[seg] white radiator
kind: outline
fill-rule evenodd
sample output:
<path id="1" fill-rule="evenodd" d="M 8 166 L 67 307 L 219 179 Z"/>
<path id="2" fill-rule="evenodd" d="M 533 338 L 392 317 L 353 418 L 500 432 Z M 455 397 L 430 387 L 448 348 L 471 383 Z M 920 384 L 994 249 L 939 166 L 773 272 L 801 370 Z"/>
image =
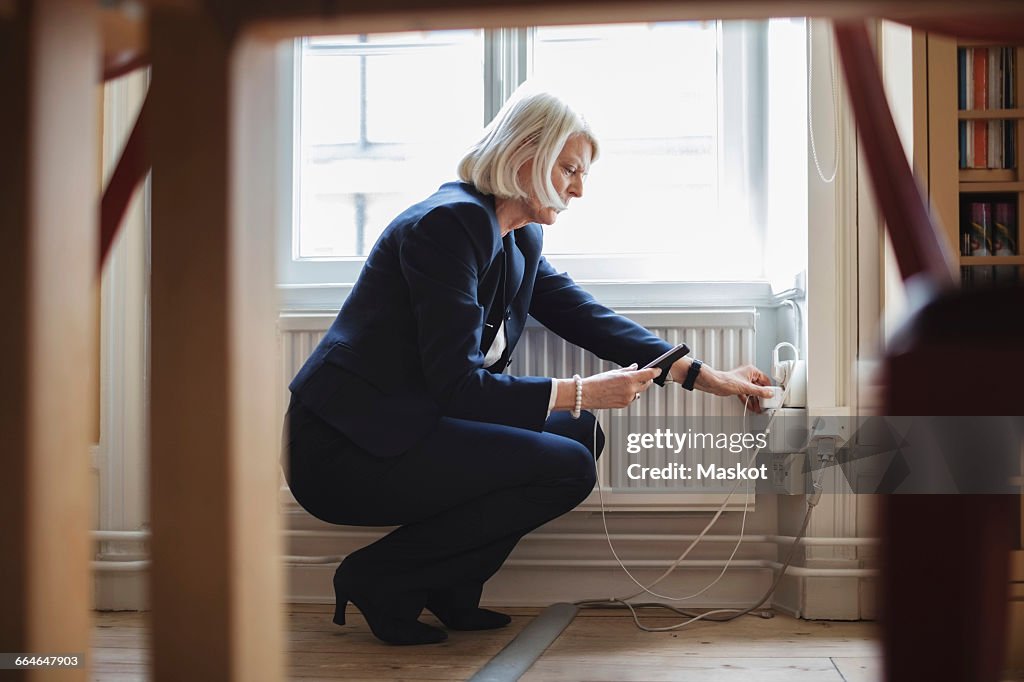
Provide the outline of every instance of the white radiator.
<path id="1" fill-rule="evenodd" d="M 628 464 L 635 462 L 647 467 L 664 467 L 675 455 L 631 454 L 624 451 L 625 433 L 651 433 L 666 426 L 666 422 L 656 417 L 675 416 L 686 418 L 686 425 L 700 431 L 716 433 L 734 428 L 743 410 L 738 400 L 728 400 L 697 391 L 689 392 L 669 383 L 664 389 L 653 387 L 625 410 L 601 410 L 599 418 L 606 435 L 607 446 L 602 456 L 605 484 L 618 491 L 665 490 L 685 490 L 718 491 L 732 487 L 695 481 L 632 480 L 625 474 Z M 626 315 L 673 345 L 686 342 L 693 354 L 714 367 L 729 369 L 741 364 L 753 364 L 755 356 L 755 327 L 756 313 L 754 309 L 724 310 L 637 311 Z M 565 377 L 578 373 L 584 376 L 613 369 L 617 366 L 564 341 L 540 326 L 530 326 L 517 346 L 511 371 L 516 374 Z M 691 450 L 686 455 L 687 464 L 724 464 L 720 449 Z M 731 418 L 727 428 L 723 418 Z"/>
<path id="2" fill-rule="evenodd" d="M 652 432 L 666 423 L 655 417 L 674 416 L 687 417 L 686 425 L 704 432 L 720 432 L 734 427 L 735 421 L 725 424 L 726 417 L 737 421 L 743 410 L 738 400 L 711 396 L 698 391 L 689 392 L 671 384 L 662 389 L 654 387 L 626 410 L 604 411 L 599 415 L 608 443 L 602 458 L 602 478 L 606 486 L 623 493 L 635 493 L 653 490 L 672 491 L 698 490 L 716 494 L 732 485 L 692 481 L 631 480 L 626 474 L 626 466 L 634 461 L 653 468 L 667 464 L 665 455 L 626 453 L 622 445 L 625 441 L 623 429 L 633 432 Z M 714 367 L 726 369 L 754 362 L 756 311 L 752 308 L 703 310 L 636 311 L 625 314 L 672 344 L 686 342 L 695 355 Z M 614 366 L 566 342 L 535 323 L 530 323 L 514 352 L 511 372 L 518 375 L 568 377 L 578 373 L 584 376 L 608 370 Z M 287 402 L 287 386 L 333 320 L 333 315 L 286 315 L 280 319 L 281 345 L 282 413 Z M 691 450 L 687 452 L 687 463 L 726 464 L 719 449 Z"/>

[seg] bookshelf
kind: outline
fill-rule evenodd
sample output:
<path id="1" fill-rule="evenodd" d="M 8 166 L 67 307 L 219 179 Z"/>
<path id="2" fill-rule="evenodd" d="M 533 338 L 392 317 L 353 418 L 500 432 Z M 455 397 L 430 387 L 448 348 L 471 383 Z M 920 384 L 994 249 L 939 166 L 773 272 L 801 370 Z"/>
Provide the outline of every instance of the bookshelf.
<path id="1" fill-rule="evenodd" d="M 965 101 L 968 92 L 960 87 L 966 69 L 959 51 L 963 49 L 1007 47 L 997 42 L 959 40 L 916 31 L 913 38 L 914 82 L 913 90 L 914 128 L 913 163 L 917 177 L 926 182 L 929 201 L 943 229 L 960 276 L 961 285 L 981 288 L 976 279 L 964 276 L 976 270 L 992 272 L 997 266 L 1001 273 L 1012 274 L 1017 283 L 1024 283 L 1024 230 L 1021 219 L 1024 214 L 1024 140 L 1024 47 L 1011 48 L 1013 65 L 1012 99 L 1004 99 L 1002 106 L 975 106 Z M 965 245 L 962 234 L 971 228 L 972 203 L 1006 204 L 1013 207 L 1013 223 L 1008 228 L 1014 238 L 1013 253 L 1008 255 L 973 255 Z M 1009 167 L 975 168 L 961 162 L 963 151 L 960 131 L 965 122 L 1005 122 L 1006 129 L 1012 127 L 1013 147 L 1010 153 L 1012 163 L 1003 163 Z M 1012 557 L 1010 593 L 1010 647 L 1007 664 L 1013 669 L 1024 669 L 1024 499 L 1022 495 L 1019 515 L 1016 520 L 1019 544 Z M 987 287 L 999 286 L 992 277 L 983 283 Z M 1004 146 L 1003 162 L 1008 151 Z"/>
<path id="2" fill-rule="evenodd" d="M 919 173 L 926 168 L 930 201 L 944 228 L 951 252 L 955 255 L 962 287 L 983 289 L 1024 282 L 1024 231 L 1021 218 L 1024 213 L 1024 174 L 1021 160 L 1024 153 L 1024 101 L 1022 97 L 1024 49 L 994 42 L 959 40 L 930 35 L 918 37 L 925 43 L 926 102 L 915 101 L 915 112 L 920 108 L 927 114 L 916 116 L 918 124 L 926 126 L 927 154 L 915 153 Z"/>

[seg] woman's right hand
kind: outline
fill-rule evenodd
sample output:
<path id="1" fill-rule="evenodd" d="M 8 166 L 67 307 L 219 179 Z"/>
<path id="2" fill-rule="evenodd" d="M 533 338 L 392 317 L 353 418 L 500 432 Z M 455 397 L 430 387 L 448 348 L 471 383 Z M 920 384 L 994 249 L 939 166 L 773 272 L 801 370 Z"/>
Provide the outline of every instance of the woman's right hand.
<path id="1" fill-rule="evenodd" d="M 620 368 L 583 378 L 582 399 L 582 408 L 589 410 L 626 407 L 635 400 L 639 394 L 649 389 L 653 384 L 653 380 L 660 372 L 659 368 L 637 369 L 637 364 L 628 367 Z M 575 407 L 575 382 L 571 379 L 559 379 L 555 408 L 571 410 Z"/>
<path id="2" fill-rule="evenodd" d="M 638 394 L 648 390 L 653 384 L 653 379 L 659 375 L 660 370 L 656 368 L 640 369 L 635 364 L 628 367 L 616 369 L 583 378 L 582 403 L 583 409 L 624 408 L 635 400 Z"/>

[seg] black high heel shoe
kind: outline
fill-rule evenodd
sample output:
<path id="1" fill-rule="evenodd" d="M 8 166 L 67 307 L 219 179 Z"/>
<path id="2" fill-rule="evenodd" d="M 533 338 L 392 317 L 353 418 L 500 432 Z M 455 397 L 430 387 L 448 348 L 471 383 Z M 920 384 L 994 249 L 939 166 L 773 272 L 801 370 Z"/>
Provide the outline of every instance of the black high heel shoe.
<path id="1" fill-rule="evenodd" d="M 339 568 L 333 580 L 337 604 L 332 621 L 339 625 L 344 625 L 346 604 L 350 601 L 360 610 L 374 635 L 384 642 L 400 645 L 433 644 L 445 641 L 449 635 L 442 630 L 418 621 L 417 617 L 421 609 L 411 604 L 400 604 L 393 598 L 387 599 L 368 590 L 358 590 Z"/>
<path id="2" fill-rule="evenodd" d="M 426 603 L 426 607 L 449 629 L 470 631 L 479 630 L 495 629 L 506 626 L 511 622 L 511 617 L 502 613 L 478 607 L 478 602 L 481 590 L 476 590 L 475 594 L 461 594 L 455 590 L 440 590 L 431 593 Z"/>

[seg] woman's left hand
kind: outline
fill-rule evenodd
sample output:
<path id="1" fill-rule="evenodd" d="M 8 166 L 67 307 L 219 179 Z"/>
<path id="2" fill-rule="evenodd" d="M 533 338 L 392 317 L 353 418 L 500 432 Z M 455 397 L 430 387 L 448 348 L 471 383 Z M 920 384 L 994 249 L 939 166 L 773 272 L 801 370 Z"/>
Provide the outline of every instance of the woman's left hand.
<path id="1" fill-rule="evenodd" d="M 735 396 L 750 410 L 756 413 L 762 412 L 758 398 L 772 398 L 772 391 L 764 387 L 773 385 L 770 378 L 756 367 L 752 365 L 744 365 L 728 371 L 717 370 L 705 364 L 701 368 L 694 385 L 695 388 L 718 396 Z M 673 376 L 678 382 L 685 378 L 685 369 L 679 372 L 673 371 Z M 689 364 L 685 367 L 688 371 Z"/>

